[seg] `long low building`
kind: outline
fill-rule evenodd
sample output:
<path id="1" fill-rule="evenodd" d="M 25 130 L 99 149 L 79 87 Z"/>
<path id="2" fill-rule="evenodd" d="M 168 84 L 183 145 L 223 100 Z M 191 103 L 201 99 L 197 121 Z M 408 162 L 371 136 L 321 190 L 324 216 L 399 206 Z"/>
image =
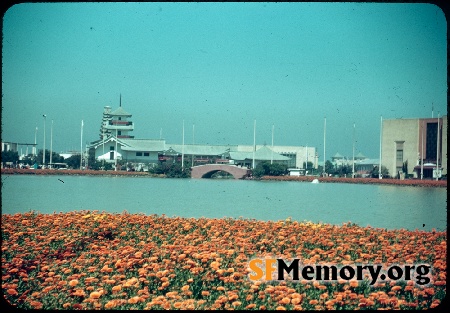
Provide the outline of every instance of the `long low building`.
<path id="1" fill-rule="evenodd" d="M 255 159 L 255 167 L 259 162 L 266 161 L 270 161 L 278 163 L 283 163 L 290 167 L 297 168 L 303 168 L 303 164 L 307 161 L 312 163 L 317 168 L 317 159 L 315 147 L 288 146 L 273 146 L 273 148 L 265 145 L 256 145 L 253 158 L 253 145 L 211 145 L 189 144 L 183 145 L 166 143 L 165 139 L 148 139 L 118 138 L 112 134 L 103 140 L 99 140 L 91 143 L 88 147 L 97 160 L 103 160 L 109 163 L 114 163 L 118 160 L 134 163 L 143 163 L 150 166 L 154 166 L 161 162 L 180 161 L 183 159 L 192 166 L 209 163 L 226 163 L 240 165 L 249 167 L 253 167 L 253 159 Z"/>
<path id="2" fill-rule="evenodd" d="M 110 106 L 105 105 L 100 130 L 100 139 L 91 143 L 88 147 L 95 156 L 95 160 L 103 160 L 109 163 L 115 163 L 117 159 L 132 163 L 140 163 L 153 166 L 161 162 L 180 161 L 184 158 L 193 166 L 208 163 L 228 163 L 251 167 L 255 166 L 262 161 L 267 161 L 283 163 L 292 168 L 303 168 L 305 162 L 311 162 L 316 170 L 318 165 L 318 156 L 314 147 L 292 146 L 277 146 L 269 147 L 265 145 L 231 145 L 169 144 L 163 139 L 136 139 L 129 134 L 134 130 L 134 124 L 130 119 L 132 115 L 123 109 L 120 101 L 119 109 L 112 111 Z"/>

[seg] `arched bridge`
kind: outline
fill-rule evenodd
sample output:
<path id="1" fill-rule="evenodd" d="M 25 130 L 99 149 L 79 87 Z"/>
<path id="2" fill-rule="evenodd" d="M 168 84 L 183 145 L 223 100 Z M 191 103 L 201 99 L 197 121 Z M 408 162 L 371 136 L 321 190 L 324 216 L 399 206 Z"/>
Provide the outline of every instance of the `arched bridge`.
<path id="1" fill-rule="evenodd" d="M 204 165 L 195 166 L 191 168 L 191 178 L 209 178 L 215 173 L 219 171 L 226 172 L 230 174 L 236 179 L 241 179 L 247 177 L 252 172 L 247 168 L 234 165 L 214 164 L 208 164 Z"/>

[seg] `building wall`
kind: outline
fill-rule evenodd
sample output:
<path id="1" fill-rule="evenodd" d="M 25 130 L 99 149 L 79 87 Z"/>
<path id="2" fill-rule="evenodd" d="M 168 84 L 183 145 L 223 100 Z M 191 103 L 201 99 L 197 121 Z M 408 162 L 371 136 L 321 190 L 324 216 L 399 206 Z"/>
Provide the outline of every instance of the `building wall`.
<path id="1" fill-rule="evenodd" d="M 415 165 L 417 165 L 419 146 L 419 119 L 397 119 L 395 120 L 383 120 L 382 131 L 382 165 L 387 168 L 391 177 L 395 177 L 398 171 L 401 170 L 403 162 L 408 161 L 408 174 L 412 174 Z M 397 150 L 402 151 L 402 156 L 400 161 L 398 158 L 398 154 Z"/>
<path id="2" fill-rule="evenodd" d="M 127 162 L 144 163 L 158 163 L 158 152 L 155 151 L 123 151 L 122 160 Z M 137 155 L 137 152 L 141 152 L 141 155 Z M 148 156 L 144 154 L 148 153 Z"/>
<path id="3" fill-rule="evenodd" d="M 408 161 L 408 174 L 413 174 L 414 168 L 419 162 L 421 158 L 422 146 L 422 137 L 424 141 L 423 146 L 426 147 L 427 143 L 427 123 L 437 123 L 437 118 L 427 118 L 423 119 L 399 119 L 383 120 L 382 133 L 382 165 L 387 168 L 391 177 L 395 177 L 399 168 L 401 169 L 402 162 Z M 440 119 L 441 132 L 439 137 L 441 150 L 439 154 L 439 163 L 443 168 L 442 174 L 447 175 L 447 116 L 443 116 Z M 424 148 L 423 156 L 425 157 L 425 162 L 436 162 L 435 158 L 431 159 L 426 153 Z M 397 161 L 397 150 L 403 150 L 403 157 L 401 162 Z"/>
<path id="4" fill-rule="evenodd" d="M 287 166 L 294 168 L 303 168 L 303 163 L 306 162 L 306 158 L 308 158 L 307 161 L 313 163 L 313 166 L 316 170 L 318 166 L 318 160 L 316 155 L 316 151 L 315 147 L 293 146 L 279 146 L 273 145 L 273 151 L 279 154 L 294 158 L 293 161 Z M 251 145 L 238 145 L 238 151 L 247 152 L 252 152 L 253 146 Z M 260 149 L 264 145 L 256 145 L 256 150 Z M 272 149 L 272 146 L 267 146 L 271 149 Z M 308 151 L 308 155 L 306 155 L 306 151 Z"/>

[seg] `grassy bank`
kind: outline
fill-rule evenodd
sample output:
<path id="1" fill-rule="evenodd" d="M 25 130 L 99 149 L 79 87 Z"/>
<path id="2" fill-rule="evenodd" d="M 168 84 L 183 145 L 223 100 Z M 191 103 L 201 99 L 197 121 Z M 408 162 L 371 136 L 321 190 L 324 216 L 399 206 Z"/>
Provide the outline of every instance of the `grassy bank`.
<path id="1" fill-rule="evenodd" d="M 264 176 L 260 179 L 264 180 L 285 181 L 290 181 L 311 182 L 315 179 L 318 179 L 320 183 L 341 183 L 364 184 L 377 184 L 390 185 L 407 186 L 430 187 L 447 187 L 447 180 L 437 180 L 439 181 L 428 179 L 421 180 L 419 179 L 407 179 L 403 180 L 395 179 L 362 178 L 325 177 L 303 176 Z"/>
<path id="2" fill-rule="evenodd" d="M 447 237 L 445 232 L 426 231 L 386 230 L 347 224 L 337 226 L 287 220 L 274 222 L 267 222 L 245 219 L 199 219 L 123 213 L 115 214 L 93 211 L 80 211 L 67 213 L 41 214 L 34 212 L 2 216 L 2 289 L 7 301 L 18 308 L 31 309 L 258 309 L 318 309 L 426 309 L 438 306 L 446 294 L 446 271 Z M 255 256 L 274 256 L 282 258 L 300 258 L 303 264 L 345 264 L 370 263 L 388 265 L 426 263 L 432 266 L 432 285 L 425 286 L 403 281 L 388 281 L 369 286 L 367 281 L 351 282 L 341 280 L 329 283 L 317 281 L 283 282 L 253 282 L 248 279 L 248 261 Z"/>
<path id="3" fill-rule="evenodd" d="M 164 177 L 164 175 L 153 175 L 146 172 L 121 171 L 117 171 L 89 170 L 78 170 L 80 169 L 72 170 L 66 170 L 44 169 L 1 169 L 1 174 L 7 174 L 30 175 L 84 175 L 107 176 L 121 176 L 158 177 Z"/>

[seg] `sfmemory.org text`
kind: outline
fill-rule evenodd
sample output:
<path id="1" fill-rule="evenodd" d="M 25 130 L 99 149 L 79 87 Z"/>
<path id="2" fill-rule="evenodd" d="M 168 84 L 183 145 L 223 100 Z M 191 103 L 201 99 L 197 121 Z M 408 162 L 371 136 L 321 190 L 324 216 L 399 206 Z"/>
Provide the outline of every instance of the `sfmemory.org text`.
<path id="1" fill-rule="evenodd" d="M 370 264 L 364 265 L 357 264 L 353 265 L 338 266 L 334 265 L 302 265 L 299 259 L 295 259 L 288 261 L 281 259 L 274 259 L 256 258 L 249 261 L 249 267 L 251 271 L 248 276 L 250 280 L 254 281 L 263 280 L 267 281 L 276 280 L 286 280 L 288 279 L 293 281 L 306 280 L 312 281 L 312 280 L 328 282 L 340 280 L 363 280 L 367 277 L 371 285 L 388 280 L 413 281 L 420 285 L 428 285 L 431 281 L 431 266 L 426 264 L 414 265 L 391 265 L 388 267 L 381 265 Z"/>

